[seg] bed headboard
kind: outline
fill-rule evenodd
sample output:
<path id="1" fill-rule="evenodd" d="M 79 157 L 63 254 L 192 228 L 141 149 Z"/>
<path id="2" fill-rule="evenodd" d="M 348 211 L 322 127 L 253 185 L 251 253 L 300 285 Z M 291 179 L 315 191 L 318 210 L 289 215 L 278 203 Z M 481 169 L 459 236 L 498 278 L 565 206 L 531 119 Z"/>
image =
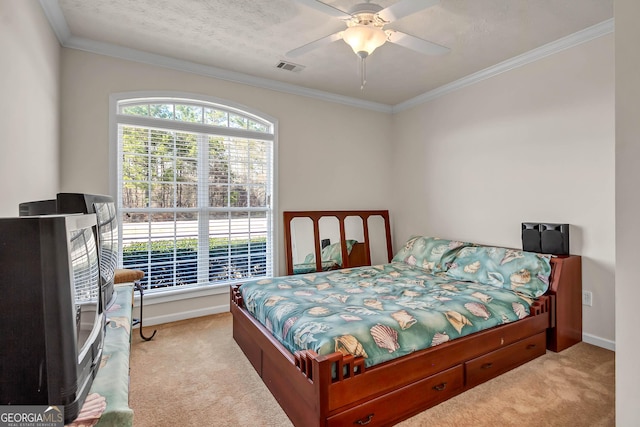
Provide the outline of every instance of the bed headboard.
<path id="1" fill-rule="evenodd" d="M 339 244 L 341 251 L 342 268 L 371 265 L 372 259 L 373 243 L 377 252 L 383 252 L 385 262 L 390 262 L 393 256 L 388 210 L 338 210 L 336 211 L 283 211 L 284 225 L 285 251 L 287 275 L 294 274 L 294 265 L 300 263 L 304 253 L 314 253 L 315 271 L 323 271 L 322 252 L 323 248 L 322 243 Z M 347 240 L 358 240 L 354 245 L 348 250 Z"/>

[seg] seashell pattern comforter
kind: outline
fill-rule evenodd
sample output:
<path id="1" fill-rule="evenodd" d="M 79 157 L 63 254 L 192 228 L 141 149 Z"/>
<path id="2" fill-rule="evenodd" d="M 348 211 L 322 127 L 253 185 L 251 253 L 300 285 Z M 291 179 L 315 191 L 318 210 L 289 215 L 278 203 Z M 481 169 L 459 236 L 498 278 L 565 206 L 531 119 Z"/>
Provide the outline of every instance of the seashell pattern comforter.
<path id="1" fill-rule="evenodd" d="M 533 299 L 508 289 L 481 283 L 455 279 L 442 272 L 436 273 L 402 262 L 393 262 L 388 264 L 260 280 L 243 284 L 241 290 L 247 310 L 260 322 L 291 352 L 309 348 L 320 354 L 329 354 L 338 351 L 364 357 L 366 366 L 371 366 L 479 331 L 526 317 Z"/>

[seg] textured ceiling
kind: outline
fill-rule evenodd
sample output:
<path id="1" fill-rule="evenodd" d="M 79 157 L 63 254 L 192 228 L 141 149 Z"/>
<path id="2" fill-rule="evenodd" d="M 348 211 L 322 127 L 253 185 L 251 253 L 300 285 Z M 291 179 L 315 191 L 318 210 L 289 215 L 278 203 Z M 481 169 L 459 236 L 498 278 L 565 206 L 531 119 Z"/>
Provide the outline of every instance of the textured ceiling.
<path id="1" fill-rule="evenodd" d="M 613 17 L 613 0 L 443 0 L 437 5 L 393 22 L 386 26 L 449 47 L 451 52 L 442 56 L 427 56 L 397 45 L 387 43 L 376 50 L 367 60 L 367 85 L 361 91 L 358 59 L 349 46 L 339 40 L 293 59 L 284 56 L 290 50 L 345 28 L 345 22 L 289 0 L 57 0 L 73 37 L 126 47 L 188 61 L 373 102 L 394 105 L 609 19 Z M 361 1 L 354 0 L 325 0 L 328 5 L 347 11 Z M 301 72 L 291 72 L 275 68 L 281 59 L 305 66 Z M 380 0 L 376 3 L 385 8 L 397 0 Z"/>

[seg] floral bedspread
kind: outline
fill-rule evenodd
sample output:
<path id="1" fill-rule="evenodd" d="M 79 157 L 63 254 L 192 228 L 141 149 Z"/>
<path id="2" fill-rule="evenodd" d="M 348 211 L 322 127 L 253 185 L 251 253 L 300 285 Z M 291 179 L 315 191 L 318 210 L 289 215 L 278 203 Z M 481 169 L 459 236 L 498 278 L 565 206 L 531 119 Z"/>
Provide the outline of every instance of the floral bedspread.
<path id="1" fill-rule="evenodd" d="M 291 352 L 309 348 L 320 354 L 329 354 L 335 351 L 365 357 L 365 366 L 371 366 L 478 331 L 527 317 L 533 300 L 512 290 L 475 282 L 457 280 L 441 272 L 432 274 L 427 270 L 401 262 L 393 262 L 388 264 L 261 280 L 244 284 L 240 287 L 247 310 L 271 332 Z"/>

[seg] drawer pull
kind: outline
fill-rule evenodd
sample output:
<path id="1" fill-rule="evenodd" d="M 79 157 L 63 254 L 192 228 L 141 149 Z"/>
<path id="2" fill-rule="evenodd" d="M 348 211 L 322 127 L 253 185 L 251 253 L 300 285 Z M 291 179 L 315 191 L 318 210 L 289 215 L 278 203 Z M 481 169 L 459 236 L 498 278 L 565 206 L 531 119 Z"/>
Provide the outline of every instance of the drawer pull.
<path id="1" fill-rule="evenodd" d="M 536 344 L 530 344 L 525 348 L 528 350 L 532 349 L 536 347 Z"/>
<path id="2" fill-rule="evenodd" d="M 374 415 L 372 412 L 371 414 L 370 414 L 363 418 L 354 422 L 354 424 L 361 425 L 366 425 L 370 423 L 371 422 Z"/>
<path id="3" fill-rule="evenodd" d="M 443 391 L 446 387 L 447 383 L 445 382 L 442 383 L 434 386 L 433 385 L 433 389 L 437 391 Z"/>
<path id="4" fill-rule="evenodd" d="M 486 363 L 481 366 L 481 369 L 488 369 L 492 368 L 492 364 L 493 365 L 490 361 L 490 363 Z"/>

